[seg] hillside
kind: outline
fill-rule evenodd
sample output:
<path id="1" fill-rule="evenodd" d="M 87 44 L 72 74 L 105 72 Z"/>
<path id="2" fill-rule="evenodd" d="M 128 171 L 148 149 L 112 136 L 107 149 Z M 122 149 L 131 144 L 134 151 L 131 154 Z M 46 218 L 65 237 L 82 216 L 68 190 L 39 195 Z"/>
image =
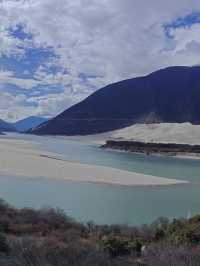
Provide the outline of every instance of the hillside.
<path id="1" fill-rule="evenodd" d="M 1 119 L 0 120 L 0 132 L 15 132 L 18 130 L 10 123 L 8 123 Z"/>
<path id="2" fill-rule="evenodd" d="M 16 129 L 21 132 L 26 131 L 32 128 L 38 127 L 41 124 L 47 121 L 48 119 L 41 117 L 33 116 L 29 116 L 31 117 L 28 117 L 24 119 L 18 121 L 13 124 Z"/>
<path id="3" fill-rule="evenodd" d="M 200 70 L 200 66 L 194 67 L 171 67 L 157 71 L 146 76 L 123 81 L 109 85 L 99 90 L 81 102 L 73 106 L 43 125 L 33 130 L 32 133 L 37 134 L 79 135 L 95 134 L 122 128 L 138 123 L 153 123 L 157 122 L 176 123 L 190 122 L 194 124 L 200 124 Z"/>

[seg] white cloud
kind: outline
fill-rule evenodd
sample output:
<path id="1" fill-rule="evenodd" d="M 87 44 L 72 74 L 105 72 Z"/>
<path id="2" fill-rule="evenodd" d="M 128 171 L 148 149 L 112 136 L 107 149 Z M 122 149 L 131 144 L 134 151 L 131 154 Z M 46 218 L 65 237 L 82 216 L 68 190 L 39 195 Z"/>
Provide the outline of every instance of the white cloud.
<path id="1" fill-rule="evenodd" d="M 1 85 L 10 84 L 18 86 L 23 89 L 30 89 L 40 84 L 40 82 L 38 80 L 30 79 L 16 78 L 14 73 L 10 71 L 0 70 L 0 83 Z"/>
<path id="2" fill-rule="evenodd" d="M 3 88 L 1 86 L 0 88 L 0 117 L 3 119 L 11 121 L 14 121 L 20 118 L 20 117 L 24 117 L 30 114 L 30 113 L 34 113 L 34 108 L 32 107 L 26 107 L 25 108 L 24 103 L 26 99 L 25 95 L 22 94 L 15 96 L 10 93 L 2 92 Z"/>

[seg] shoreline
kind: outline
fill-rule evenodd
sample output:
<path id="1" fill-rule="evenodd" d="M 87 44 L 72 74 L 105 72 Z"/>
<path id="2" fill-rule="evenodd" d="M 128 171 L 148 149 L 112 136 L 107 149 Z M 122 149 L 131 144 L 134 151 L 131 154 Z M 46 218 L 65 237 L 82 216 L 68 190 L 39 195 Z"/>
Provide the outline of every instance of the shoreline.
<path id="1" fill-rule="evenodd" d="M 135 142 L 135 140 L 131 139 L 130 140 L 121 138 L 120 139 L 116 138 L 112 138 L 112 136 L 111 132 L 107 132 L 109 133 L 96 134 L 94 135 L 79 136 L 52 135 L 47 135 L 41 136 L 39 137 L 50 138 L 61 139 L 63 140 L 72 141 L 94 145 L 100 148 L 102 148 L 102 146 L 105 146 L 107 141 L 112 141 Z M 124 149 L 118 149 L 107 147 L 106 148 L 106 149 L 111 151 L 118 152 L 122 152 L 136 154 L 148 156 L 150 155 L 153 156 L 172 158 L 182 159 L 195 160 L 200 160 L 200 152 L 199 155 L 194 153 L 186 153 L 188 152 L 172 154 L 168 153 L 169 154 L 163 153 L 153 153 L 148 154 L 144 152 L 140 152 L 132 151 Z M 185 145 L 195 146 L 196 145 L 186 143 L 164 142 L 160 144 Z M 151 143 L 155 144 L 159 144 L 159 142 L 150 142 Z M 7 138 L 0 138 L 0 142 L 2 139 L 7 140 Z M 145 141 L 144 141 L 140 141 L 143 143 L 150 143 Z M 28 135 L 30 134 L 25 134 Z M 5 134 L 4 137 L 6 136 Z M 34 143 L 37 144 L 39 143 Z"/>
<path id="2" fill-rule="evenodd" d="M 77 181 L 84 182 L 117 186 L 124 186 L 128 187 L 133 186 L 165 186 L 183 184 L 189 184 L 189 182 L 187 181 L 167 178 L 151 176 L 117 169 L 101 166 L 92 165 L 66 161 L 59 158 L 57 154 L 52 153 L 40 150 L 34 142 L 21 140 L 4 139 L 0 139 L 0 173 L 5 175 L 14 176 L 20 176 L 30 178 L 44 178 L 59 179 L 71 181 Z"/>
<path id="3" fill-rule="evenodd" d="M 196 159 L 196 160 L 200 159 L 200 145 L 179 144 L 173 143 L 160 143 L 144 142 L 140 142 L 128 140 L 107 140 L 105 144 L 100 146 L 102 148 L 120 152 L 128 152 L 130 153 L 143 155 L 150 156 L 162 156 L 171 158 L 190 159 Z"/>
<path id="4" fill-rule="evenodd" d="M 178 180 L 179 181 L 181 181 L 180 183 L 158 184 L 151 184 L 153 185 L 146 184 L 148 185 L 142 184 L 127 185 L 125 184 L 119 184 L 108 182 L 87 181 L 83 180 L 76 180 L 65 178 L 66 179 L 60 178 L 38 177 L 30 177 L 19 175 L 21 176 L 15 175 L 10 175 L 7 173 L 1 172 L 0 170 L 0 179 L 4 178 L 7 179 L 7 178 L 14 179 L 12 178 L 22 179 L 28 181 L 54 181 L 60 181 L 72 184 L 82 184 L 97 185 L 102 186 L 115 188 L 130 189 L 130 188 L 135 189 L 142 189 L 147 188 L 151 189 L 160 188 L 164 188 L 176 186 L 187 186 L 194 185 L 194 183 L 193 182 Z M 168 179 L 169 180 L 173 180 L 177 181 L 177 180 L 177 179 Z M 165 178 L 163 179 L 167 179 L 168 178 Z M 198 185 L 200 185 L 199 182 Z"/>
<path id="5" fill-rule="evenodd" d="M 128 153 L 137 155 L 150 156 L 162 157 L 169 158 L 190 160 L 200 160 L 200 155 L 198 156 L 194 154 L 195 155 L 187 154 L 182 155 L 180 154 L 174 155 L 170 155 L 159 153 L 152 153 L 147 155 L 146 153 L 142 152 L 133 152 L 125 150 L 120 149 L 108 148 L 103 148 L 109 151 L 111 151 L 121 153 Z M 100 145 L 99 148 L 102 148 L 102 145 Z"/>

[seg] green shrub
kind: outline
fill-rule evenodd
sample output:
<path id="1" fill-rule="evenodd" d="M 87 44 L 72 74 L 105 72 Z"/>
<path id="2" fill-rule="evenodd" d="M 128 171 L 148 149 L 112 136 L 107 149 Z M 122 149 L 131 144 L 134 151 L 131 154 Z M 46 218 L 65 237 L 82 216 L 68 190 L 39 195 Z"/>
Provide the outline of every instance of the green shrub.
<path id="1" fill-rule="evenodd" d="M 179 221 L 175 220 L 169 227 L 168 232 L 168 237 L 173 243 L 178 244 L 192 245 L 196 245 L 200 244 L 200 221 L 199 216 L 198 216 L 189 220 L 185 220 Z"/>
<path id="2" fill-rule="evenodd" d="M 132 253 L 139 255 L 141 254 L 142 243 L 138 240 L 129 240 L 121 237 L 117 237 L 111 236 L 109 237 L 104 237 L 102 241 L 102 246 L 104 251 L 108 253 L 111 257 L 126 256 L 131 254 Z"/>

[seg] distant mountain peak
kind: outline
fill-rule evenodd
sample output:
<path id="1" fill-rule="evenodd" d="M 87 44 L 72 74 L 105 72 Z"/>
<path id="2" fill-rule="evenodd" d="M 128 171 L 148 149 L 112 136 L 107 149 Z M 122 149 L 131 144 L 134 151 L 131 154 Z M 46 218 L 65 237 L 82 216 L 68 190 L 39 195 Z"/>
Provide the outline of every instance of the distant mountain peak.
<path id="1" fill-rule="evenodd" d="M 5 121 L 1 119 L 0 120 L 0 132 L 16 132 L 17 130 L 12 124 Z"/>
<path id="2" fill-rule="evenodd" d="M 38 126 L 43 123 L 47 121 L 49 119 L 42 117 L 35 116 L 32 116 L 25 118 L 14 123 L 14 125 L 17 129 L 18 131 L 22 132 L 27 131 Z"/>

